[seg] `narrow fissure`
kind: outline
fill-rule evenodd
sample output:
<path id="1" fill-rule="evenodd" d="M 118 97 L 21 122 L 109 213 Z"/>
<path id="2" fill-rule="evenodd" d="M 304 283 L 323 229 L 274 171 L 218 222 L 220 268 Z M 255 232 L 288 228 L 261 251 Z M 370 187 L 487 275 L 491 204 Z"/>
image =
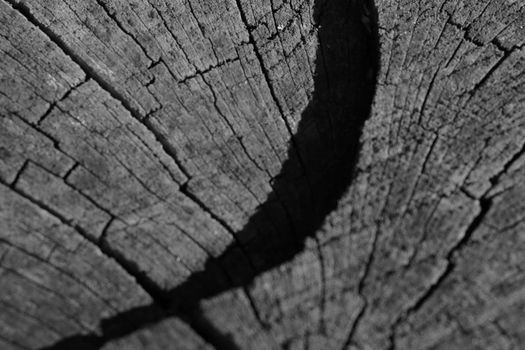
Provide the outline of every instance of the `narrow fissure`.
<path id="1" fill-rule="evenodd" d="M 117 262 L 153 299 L 154 303 L 125 311 L 101 322 L 102 334 L 81 334 L 63 339 L 47 349 L 97 349 L 111 340 L 120 338 L 169 317 L 178 317 L 189 325 L 204 340 L 217 349 L 238 349 L 233 336 L 222 332 L 206 317 L 199 305 L 201 300 L 240 286 L 249 301 L 255 317 L 263 328 L 268 328 L 247 288 L 249 284 L 258 274 L 280 265 L 289 260 L 304 248 L 304 240 L 314 235 L 325 215 L 333 209 L 339 198 L 352 181 L 353 170 L 359 149 L 359 137 L 364 120 L 368 117 L 375 88 L 375 79 L 363 79 L 357 82 L 348 82 L 353 71 L 370 73 L 367 69 L 378 70 L 379 54 L 377 37 L 363 29 L 361 22 L 356 33 L 346 33 L 355 36 L 361 41 L 356 47 L 364 50 L 356 67 L 349 67 L 342 57 L 331 57 L 325 52 L 323 62 L 325 69 L 319 69 L 320 60 L 317 64 L 316 72 L 324 77 L 316 79 L 316 95 L 302 116 L 298 132 L 294 135 L 277 95 L 241 4 L 241 0 L 235 0 L 263 77 L 279 113 L 291 137 L 288 155 L 281 174 L 276 176 L 272 184 L 273 192 L 268 201 L 260 206 L 270 206 L 277 196 L 281 202 L 298 239 L 273 242 L 283 250 L 260 266 L 251 264 L 245 271 L 231 270 L 230 265 L 223 267 L 221 262 L 230 260 L 238 263 L 237 258 L 265 257 L 268 251 L 245 250 L 237 239 L 261 220 L 263 210 L 255 213 L 248 224 L 239 232 L 234 232 L 229 225 L 214 214 L 187 188 L 191 176 L 168 141 L 140 111 L 133 107 L 132 103 L 78 55 L 53 31 L 38 21 L 25 4 L 12 0 L 6 0 L 15 9 L 40 30 L 85 72 L 87 79 L 92 79 L 120 103 L 136 119 L 146 127 L 187 178 L 186 182 L 180 185 L 180 191 L 226 229 L 234 238 L 234 242 L 221 257 L 208 259 L 205 271 L 196 273 L 180 286 L 170 290 L 163 290 L 141 270 L 137 264 L 128 260 L 108 244 L 105 238 L 98 242 L 93 242 L 106 255 Z M 306 127 L 311 122 L 324 126 L 322 116 L 334 114 L 324 104 L 335 103 L 329 96 L 334 93 L 333 89 L 342 89 L 343 101 L 334 101 L 341 104 L 339 114 L 341 130 L 341 139 L 332 138 L 332 142 L 342 142 L 341 154 L 331 155 L 346 160 L 326 172 L 324 158 L 310 160 L 310 154 L 300 155 L 298 141 L 303 148 L 311 135 Z M 331 27 L 332 20 L 348 10 L 348 3 L 340 0 L 333 4 L 318 4 L 317 13 L 323 8 L 323 16 L 327 15 L 326 26 L 319 26 L 319 31 L 326 31 L 322 38 L 332 40 L 335 33 L 340 34 L 341 27 Z M 316 182 L 310 183 L 310 176 L 304 181 L 308 159 L 308 168 L 319 172 L 311 175 L 314 180 L 323 179 L 328 172 L 329 182 L 333 176 L 345 174 L 342 179 L 337 179 L 328 192 Z M 322 287 L 320 308 L 325 310 L 326 274 L 322 253 L 319 246 Z M 327 80 L 333 74 L 329 91 L 319 91 L 319 80 Z M 294 162 L 299 164 L 303 177 L 297 186 L 291 173 L 296 175 Z M 304 198 L 315 198 L 318 197 L 320 203 L 317 207 L 304 205 Z M 297 220 L 302 214 L 307 220 L 307 227 L 294 227 Z M 216 281 L 218 273 L 213 269 L 219 269 L 229 282 Z M 341 61 L 341 72 L 329 66 Z M 345 23 L 344 30 L 355 29 L 357 25 Z M 257 237 L 263 243 L 277 238 Z M 320 45 L 319 51 L 330 47 L 330 42 Z M 324 141 L 307 145 L 306 149 L 316 147 Z M 303 197 L 290 197 L 297 189 Z M 80 228 L 74 227 L 80 234 L 85 235 Z M 325 149 L 333 149 L 333 144 Z M 319 322 L 323 329 L 323 319 Z M 345 55 L 350 53 L 344 48 Z M 352 20 L 358 17 L 353 14 Z"/>
<path id="2" fill-rule="evenodd" d="M 291 144 L 295 151 L 299 161 L 302 167 L 303 171 L 307 171 L 306 170 L 304 163 L 301 159 L 301 155 L 294 139 L 294 134 L 289 122 L 279 101 L 272 83 L 271 82 L 270 76 L 268 71 L 264 64 L 264 60 L 258 48 L 257 44 L 250 27 L 248 22 L 240 0 L 236 0 L 236 4 L 240 13 L 241 19 L 244 24 L 249 37 L 249 42 L 252 46 L 255 54 L 259 63 L 261 70 L 267 84 L 270 93 L 290 135 L 291 135 Z"/>
<path id="3" fill-rule="evenodd" d="M 133 262 L 128 260 L 110 247 L 105 240 L 98 242 L 89 239 L 88 235 L 78 225 L 73 226 L 64 218 L 43 204 L 18 191 L 19 193 L 70 226 L 95 245 L 109 258 L 116 261 L 152 298 L 158 306 L 159 310 L 153 313 L 153 319 L 160 318 L 158 314 L 170 314 L 164 310 L 169 310 L 170 302 L 168 294 L 163 291 Z M 87 79 L 91 78 L 95 81 L 114 98 L 119 101 L 134 118 L 140 121 L 142 118 L 139 112 L 132 107 L 125 98 L 82 59 L 76 54 L 53 32 L 38 21 L 32 14 L 29 8 L 24 3 L 17 3 L 12 0 L 5 0 L 30 22 L 38 28 L 85 72 Z M 204 322 L 203 316 L 197 317 L 196 313 L 192 311 L 191 316 L 182 317 L 194 320 L 189 324 L 199 328 L 194 331 L 203 337 L 203 339 L 218 349 L 232 349 L 231 344 L 227 347 L 218 335 L 219 333 L 210 322 Z M 189 180 L 190 176 L 185 168 L 177 158 L 176 153 L 162 135 L 155 130 L 147 120 L 141 123 L 146 126 L 165 151 L 175 162 Z M 79 342 L 77 337 L 71 337 L 74 341 L 76 348 L 85 344 L 98 348 L 109 339 L 114 337 L 112 331 L 100 337 L 95 335 L 82 336 Z M 60 342 L 50 348 L 54 349 L 69 348 L 70 344 L 66 339 L 65 343 Z M 155 309 L 155 305 L 149 307 Z M 206 212 L 211 213 L 207 208 Z"/>
<path id="4" fill-rule="evenodd" d="M 390 329 L 390 346 L 387 350 L 396 350 L 395 336 L 398 328 L 413 314 L 417 312 L 439 289 L 448 276 L 452 273 L 456 266 L 454 259 L 454 255 L 467 245 L 475 231 L 479 228 L 492 206 L 493 202 L 489 194 L 494 187 L 498 184 L 502 176 L 505 175 L 512 166 L 519 158 L 525 154 L 525 143 L 504 165 L 500 171 L 489 179 L 491 187 L 487 189 L 483 195 L 477 199 L 480 209 L 479 213 L 476 215 L 466 229 L 465 233 L 455 246 L 451 248 L 445 258 L 447 262 L 447 266 L 441 275 L 436 280 L 414 304 L 400 315 L 393 324 Z M 463 192 L 469 197 L 476 200 L 468 192 Z"/>

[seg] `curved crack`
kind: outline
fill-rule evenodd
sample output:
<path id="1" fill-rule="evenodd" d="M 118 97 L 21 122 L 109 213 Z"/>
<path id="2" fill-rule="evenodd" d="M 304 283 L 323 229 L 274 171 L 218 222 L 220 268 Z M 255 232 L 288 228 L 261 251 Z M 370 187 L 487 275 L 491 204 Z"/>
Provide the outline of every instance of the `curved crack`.
<path id="1" fill-rule="evenodd" d="M 207 259 L 204 270 L 193 274 L 182 284 L 170 290 L 163 290 L 157 285 L 132 262 L 127 260 L 102 240 L 100 248 L 119 263 L 154 299 L 154 303 L 125 311 L 101 322 L 102 334 L 83 334 L 63 339 L 48 349 L 97 349 L 110 340 L 120 338 L 142 328 L 170 317 L 179 317 L 191 325 L 195 332 L 218 349 L 235 349 L 239 346 L 206 318 L 200 307 L 200 302 L 235 288 L 242 288 L 246 293 L 255 314 L 262 326 L 266 323 L 259 314 L 256 301 L 249 296 L 246 289 L 258 275 L 288 262 L 304 250 L 306 239 L 314 236 L 327 215 L 336 208 L 338 201 L 352 182 L 360 147 L 359 141 L 362 127 L 369 114 L 374 94 L 379 61 L 379 52 L 376 23 L 369 0 L 335 0 L 328 2 L 315 1 L 314 17 L 321 21 L 317 24 L 319 40 L 318 56 L 323 56 L 315 62 L 314 94 L 302 115 L 297 130 L 294 134 L 278 98 L 262 53 L 249 26 L 240 0 L 236 0 L 240 13 L 271 96 L 292 137 L 287 159 L 278 175 L 272 180 L 272 191 L 240 232 L 233 232 L 227 224 L 219 219 L 182 184 L 180 191 L 191 199 L 236 237 L 235 244 L 230 245 L 219 257 Z M 148 119 L 132 106 L 131 102 L 76 53 L 55 33 L 37 20 L 26 5 L 14 0 L 6 0 L 17 10 L 45 34 L 85 71 L 87 77 L 95 81 L 147 128 L 188 179 L 192 178 L 178 157 L 176 150 Z M 296 234 L 278 232 L 253 235 L 273 210 L 275 202 L 282 202 L 290 221 L 282 230 L 291 230 Z M 326 286 L 324 266 L 321 266 L 323 290 Z M 319 264 L 324 265 L 319 245 Z"/>

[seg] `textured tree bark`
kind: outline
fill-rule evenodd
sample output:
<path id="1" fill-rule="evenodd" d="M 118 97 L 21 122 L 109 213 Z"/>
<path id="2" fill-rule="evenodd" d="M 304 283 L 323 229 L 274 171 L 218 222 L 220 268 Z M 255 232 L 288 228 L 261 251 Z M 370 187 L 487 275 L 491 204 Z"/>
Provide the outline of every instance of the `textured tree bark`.
<path id="1" fill-rule="evenodd" d="M 525 101 L 525 3 L 514 0 L 375 0 L 179 0 L 0 0 L 0 349 L 522 349 L 525 345 Z"/>

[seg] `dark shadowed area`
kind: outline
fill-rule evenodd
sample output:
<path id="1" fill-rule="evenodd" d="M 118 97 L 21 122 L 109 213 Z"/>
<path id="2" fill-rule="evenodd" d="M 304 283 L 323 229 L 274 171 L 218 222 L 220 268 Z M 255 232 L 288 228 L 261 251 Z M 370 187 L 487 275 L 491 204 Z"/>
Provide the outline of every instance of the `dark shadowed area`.
<path id="1" fill-rule="evenodd" d="M 242 230 L 236 233 L 236 243 L 228 248 L 218 259 L 210 259 L 203 271 L 194 274 L 183 284 L 172 290 L 164 291 L 152 284 L 148 286 L 148 292 L 155 298 L 155 304 L 130 310 L 102 322 L 103 336 L 93 335 L 77 336 L 66 339 L 51 347 L 55 349 L 96 349 L 109 340 L 121 337 L 150 324 L 172 316 L 182 317 L 200 334 L 217 348 L 230 349 L 238 348 L 229 337 L 217 331 L 203 318 L 199 308 L 199 302 L 233 288 L 249 286 L 256 276 L 289 260 L 304 249 L 305 239 L 314 236 L 328 214 L 335 209 L 338 201 L 352 182 L 355 164 L 359 154 L 359 141 L 362 127 L 369 114 L 374 94 L 379 55 L 375 8 L 368 0 L 317 0 L 315 6 L 315 18 L 318 29 L 319 44 L 316 63 L 315 90 L 308 107 L 303 111 L 298 129 L 289 148 L 287 160 L 272 184 L 273 190 Z M 283 206 L 287 215 L 286 222 L 272 220 L 272 214 L 281 210 Z M 268 231 L 264 228 L 277 223 L 277 227 Z"/>

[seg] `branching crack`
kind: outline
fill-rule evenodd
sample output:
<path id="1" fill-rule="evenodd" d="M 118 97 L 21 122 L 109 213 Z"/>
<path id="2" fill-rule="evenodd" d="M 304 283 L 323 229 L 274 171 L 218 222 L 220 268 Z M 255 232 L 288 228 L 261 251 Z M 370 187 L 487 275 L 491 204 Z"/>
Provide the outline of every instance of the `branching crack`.
<path id="1" fill-rule="evenodd" d="M 369 304 L 368 300 L 364 293 L 365 282 L 368 277 L 370 273 L 373 262 L 375 258 L 375 254 L 377 249 L 379 225 L 377 225 L 372 238 L 372 243 L 371 250 L 369 254 L 368 259 L 365 266 L 363 274 L 360 279 L 358 285 L 357 289 L 357 293 L 363 301 L 363 305 L 355 320 L 354 321 L 345 341 L 342 346 L 340 350 L 345 350 L 351 345 L 354 340 L 354 336 L 361 321 L 365 315 L 368 308 Z"/>
<path id="2" fill-rule="evenodd" d="M 197 71 L 190 75 L 185 77 L 181 80 L 178 82 L 181 84 L 185 84 L 188 80 L 193 79 L 199 76 L 203 77 L 202 76 L 216 69 L 233 62 L 239 61 L 239 57 L 234 57 L 236 58 L 229 58 L 219 62 L 218 64 L 212 65 L 209 66 L 202 70 L 197 70 L 199 69 L 195 68 Z"/>
<path id="3" fill-rule="evenodd" d="M 238 240 L 237 233 L 231 227 L 229 223 L 222 219 L 216 214 L 200 199 L 197 191 L 190 188 L 192 173 L 186 166 L 186 159 L 179 159 L 180 155 L 161 128 L 148 118 L 153 112 L 142 111 L 140 106 L 124 91 L 114 84 L 89 62 L 50 27 L 40 22 L 29 7 L 17 0 L 6 0 L 28 20 L 38 28 L 74 62 L 83 69 L 86 75 L 85 81 L 92 79 L 113 98 L 121 103 L 123 107 L 151 133 L 167 155 L 172 158 L 186 178 L 177 182 L 177 176 L 172 177 L 180 186 L 181 193 L 191 200 L 215 221 L 226 229 L 234 238 L 236 245 L 232 244 L 233 248 L 238 248 L 247 259 L 254 274 L 250 274 L 248 278 L 244 278 L 244 270 L 236 276 L 236 272 L 221 266 L 222 260 L 226 263 L 238 263 L 238 260 L 230 260 L 212 257 L 206 262 L 205 273 L 211 271 L 220 275 L 222 271 L 225 276 L 224 280 L 230 279 L 232 283 L 220 282 L 210 290 L 197 290 L 201 285 L 196 282 L 203 276 L 200 271 L 188 278 L 189 282 L 188 289 L 167 291 L 161 288 L 134 261 L 129 261 L 123 253 L 108 243 L 107 235 L 116 219 L 113 215 L 106 224 L 99 239 L 90 238 L 90 242 L 96 245 L 103 253 L 115 261 L 129 274 L 134 277 L 138 284 L 151 296 L 154 301 L 151 305 L 128 310 L 104 320 L 100 324 L 101 334 L 95 334 L 79 335 L 63 339 L 52 348 L 59 349 L 76 348 L 70 344 L 87 344 L 89 348 L 98 348 L 109 341 L 132 333 L 151 324 L 170 317 L 179 317 L 191 325 L 195 332 L 218 349 L 233 349 L 235 345 L 229 335 L 221 334 L 210 321 L 206 319 L 203 311 L 199 307 L 200 300 L 213 295 L 216 291 L 225 292 L 224 286 L 230 288 L 242 286 L 242 291 L 247 297 L 255 317 L 263 329 L 268 330 L 269 324 L 261 317 L 261 313 L 247 286 L 255 274 L 261 273 L 282 263 L 303 248 L 302 242 L 292 248 L 282 246 L 285 250 L 290 248 L 282 258 L 276 259 L 275 265 L 262 266 L 258 271 L 250 260 L 253 255 L 248 255 Z M 241 19 L 245 26 L 249 40 L 241 45 L 250 44 L 260 67 L 261 74 L 266 82 L 263 93 L 267 93 L 275 105 L 275 109 L 279 114 L 290 136 L 289 154 L 292 154 L 294 175 L 296 167 L 295 160 L 300 164 L 302 171 L 306 174 L 305 163 L 302 157 L 309 159 L 306 151 L 307 147 L 299 149 L 297 140 L 301 140 L 298 128 L 299 136 L 295 135 L 292 128 L 292 123 L 286 104 L 282 100 L 278 86 L 272 79 L 274 73 L 273 68 L 269 66 L 260 43 L 254 34 L 255 27 L 250 26 L 240 0 L 236 0 Z M 148 56 L 146 49 L 148 45 L 143 45 L 134 38 L 131 31 L 126 31 L 125 23 L 120 23 L 118 15 L 107 0 L 95 0 L 110 18 L 114 20 L 119 28 L 126 34 L 130 36 L 143 51 L 146 57 L 150 59 L 149 69 L 162 62 L 164 64 L 162 58 L 154 59 Z M 375 232 L 372 242 L 370 255 L 358 288 L 360 294 L 364 301 L 364 305 L 354 322 L 348 340 L 348 344 L 352 340 L 353 334 L 366 310 L 367 302 L 364 296 L 364 283 L 370 271 L 377 244 L 377 232 Z M 316 240 L 320 271 L 321 288 L 320 303 L 321 314 L 320 319 L 320 329 L 324 328 L 325 317 L 327 283 L 326 268 L 322 250 L 318 240 Z M 295 228 L 291 213 L 287 209 L 284 201 L 282 201 L 286 216 L 299 240 L 313 235 L 318 227 L 316 223 L 308 226 L 303 238 L 303 232 Z M 237 58 L 223 60 L 200 71 L 196 70 L 194 74 L 182 79 L 182 84 L 194 77 L 201 76 L 205 83 L 209 85 L 204 76 L 214 69 L 239 59 Z M 43 203 L 36 201 L 29 195 L 23 194 L 29 199 L 59 218 L 63 223 L 72 227 L 88 239 L 87 234 L 73 222 L 68 222 L 67 218 L 61 217 L 59 213 L 54 212 Z M 351 138 L 359 139 L 362 118 L 355 122 L 355 132 L 352 133 Z M 288 55 L 293 54 L 308 40 L 303 34 L 300 42 L 289 51 Z M 241 146 L 250 159 L 259 169 L 264 170 L 257 163 L 257 158 L 251 158 L 243 142 L 239 139 Z M 295 16 L 292 20 L 285 24 L 276 34 L 280 41 L 279 31 L 285 30 L 300 16 Z M 217 104 L 217 96 L 215 91 L 210 88 L 217 112 L 221 113 Z M 78 164 L 77 162 L 64 174 L 65 179 L 74 171 Z M 280 201 L 279 190 L 283 185 L 272 185 L 276 191 L 275 195 Z M 322 209 L 328 211 L 334 205 L 330 199 Z M 194 293 L 198 295 L 188 299 L 180 298 L 185 293 Z M 314 26 L 314 30 L 305 34 L 309 36 L 323 29 L 319 26 Z M 352 144 L 352 154 L 358 155 L 359 147 Z M 313 199 L 313 188 L 307 176 L 307 184 Z M 358 109 L 366 107 L 368 112 L 369 105 L 367 100 L 364 105 L 356 104 Z M 333 194 L 334 198 L 339 195 L 339 183 Z M 145 84 L 150 85 L 156 82 L 154 77 Z M 358 97 L 362 97 L 361 93 L 348 89 Z M 326 3 L 324 2 L 318 15 L 320 17 Z M 223 114 L 223 116 L 231 130 L 235 131 Z M 162 18 L 165 26 L 169 29 L 169 24 Z M 204 36 L 204 28 L 198 22 L 200 28 Z M 363 120 L 369 114 L 363 112 Z M 288 194 L 283 190 L 283 199 Z M 285 61 L 288 57 L 287 54 L 283 54 Z M 190 305 L 180 305 L 188 301 Z M 48 113 L 52 110 L 54 106 L 50 106 Z M 209 284 L 217 282 L 214 280 L 210 280 Z M 274 8 L 273 17 L 278 9 Z M 344 187 L 348 185 L 345 178 Z M 348 176 L 348 181 L 351 182 L 352 178 Z M 67 98 L 69 92 L 62 98 Z M 193 14 L 192 3 L 190 9 Z M 316 217 L 311 221 L 318 221 Z M 168 70 L 175 79 L 174 74 Z M 323 73 L 328 76 L 330 72 Z M 326 20 L 326 26 L 330 25 Z M 59 142 L 55 141 L 55 147 Z M 231 255 L 235 258 L 239 255 Z M 158 199 L 164 198 L 160 195 Z M 305 7 L 311 2 L 307 2 Z M 353 109 L 348 107 L 348 111 Z M 169 167 L 164 168 L 169 171 Z M 232 275 L 228 276 L 229 271 Z M 203 294 L 202 298 L 199 293 Z"/>
<path id="4" fill-rule="evenodd" d="M 188 179 L 192 178 L 177 156 L 176 152 L 167 140 L 138 110 L 134 108 L 123 94 L 118 91 L 72 49 L 55 33 L 36 18 L 25 4 L 14 0 L 5 0 L 31 23 L 38 28 L 74 62 L 86 73 L 86 80 L 92 79 L 115 99 L 119 101 L 126 110 L 136 119 L 142 122 L 167 154 L 171 157 Z M 72 223 L 55 211 L 21 191 L 15 191 L 56 217 L 65 224 L 73 228 L 96 246 L 109 258 L 116 261 L 153 299 L 161 312 L 169 307 L 170 303 L 169 299 L 156 283 L 152 280 L 133 262 L 128 260 L 121 254 L 110 246 L 104 238 L 99 242 L 94 240 L 80 227 Z M 224 221 L 220 220 L 199 201 L 188 191 L 180 190 L 198 204 L 233 235 L 233 231 Z M 95 349 L 99 347 L 106 341 L 104 337 L 93 335 L 84 337 L 84 342 L 91 342 Z M 195 331 L 200 334 L 217 333 L 211 329 L 211 325 L 204 322 L 200 322 L 201 327 L 208 327 L 206 332 L 203 328 Z M 213 344 L 214 339 L 205 339 Z M 221 348 L 221 344 L 214 344 L 217 348 Z M 52 109 L 52 105 L 48 110 L 47 115 Z M 57 348 L 60 348 L 61 344 L 57 344 Z"/>
<path id="5" fill-rule="evenodd" d="M 170 156 L 185 175 L 189 178 L 191 177 L 182 163 L 178 158 L 176 150 L 171 146 L 167 140 L 152 124 L 148 122 L 140 112 L 130 104 L 128 100 L 123 94 L 118 91 L 84 60 L 77 54 L 56 34 L 36 19 L 27 6 L 22 3 L 17 3 L 12 0 L 6 0 L 28 20 L 37 27 L 71 59 L 86 73 L 88 79 L 92 79 L 96 82 L 115 99 L 119 101 L 126 110 L 136 119 L 143 122 L 142 123 L 153 135 L 158 143 L 162 146 L 163 150 Z"/>
<path id="6" fill-rule="evenodd" d="M 73 91 L 74 91 L 86 82 L 86 78 L 70 88 L 61 98 L 50 103 L 49 107 L 47 109 L 41 117 L 37 120 L 36 125 L 40 126 L 44 120 L 48 117 L 58 104 L 59 103 L 67 99 Z"/>
<path id="7" fill-rule="evenodd" d="M 249 42 L 252 46 L 256 57 L 258 61 L 263 75 L 267 83 L 270 94 L 275 103 L 275 104 L 288 131 L 291 136 L 291 142 L 303 171 L 305 171 L 304 161 L 302 159 L 294 137 L 294 133 L 290 124 L 284 112 L 284 110 L 280 103 L 273 85 L 271 81 L 270 75 L 264 63 L 264 60 L 260 52 L 255 39 L 253 35 L 252 30 L 247 19 L 240 0 L 235 0 L 241 17 L 241 19 L 244 24 L 248 34 L 249 38 Z"/>
<path id="8" fill-rule="evenodd" d="M 55 210 L 13 185 L 9 185 L 0 178 L 0 183 L 10 188 L 11 190 L 57 219 L 63 224 L 71 228 L 84 238 L 95 246 L 110 260 L 116 261 L 128 274 L 136 279 L 138 284 L 142 286 L 144 290 L 154 297 L 158 295 L 158 291 L 151 280 L 130 262 L 123 257 L 118 256 L 107 247 L 101 244 L 81 227 L 65 217 Z"/>
<path id="9" fill-rule="evenodd" d="M 520 150 L 513 155 L 504 165 L 500 171 L 489 179 L 491 186 L 478 198 L 473 198 L 472 195 L 463 191 L 469 198 L 477 199 L 479 205 L 479 212 L 467 227 L 464 233 L 457 243 L 451 248 L 445 257 L 447 263 L 445 269 L 441 274 L 416 301 L 412 306 L 407 309 L 400 315 L 397 318 L 390 328 L 390 346 L 388 350 L 396 350 L 395 338 L 398 328 L 409 319 L 411 315 L 417 313 L 421 308 L 440 288 L 442 284 L 453 271 L 456 266 L 454 259 L 455 255 L 459 253 L 468 243 L 471 237 L 482 224 L 486 216 L 492 207 L 493 201 L 493 197 L 490 196 L 491 190 L 499 184 L 500 180 L 516 162 L 520 158 L 525 154 L 525 144 L 523 144 Z"/>
<path id="10" fill-rule="evenodd" d="M 130 37 L 140 48 L 144 54 L 150 61 L 150 66 L 154 65 L 158 60 L 150 56 L 145 47 L 127 30 L 124 27 L 117 17 L 115 10 L 109 8 L 107 4 L 102 0 L 95 0 L 98 5 L 103 9 L 107 16 L 111 18 L 121 31 Z"/>

